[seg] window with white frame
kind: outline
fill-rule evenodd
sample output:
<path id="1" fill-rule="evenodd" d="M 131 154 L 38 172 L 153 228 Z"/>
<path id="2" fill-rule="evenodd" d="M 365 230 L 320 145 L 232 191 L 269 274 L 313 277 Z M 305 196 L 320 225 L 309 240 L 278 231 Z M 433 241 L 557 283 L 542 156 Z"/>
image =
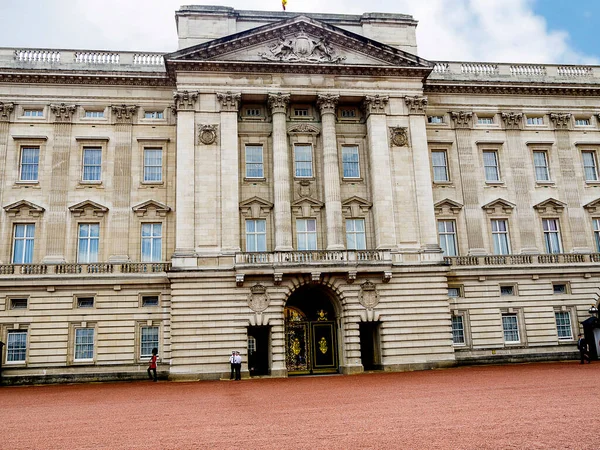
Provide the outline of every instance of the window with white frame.
<path id="1" fill-rule="evenodd" d="M 544 241 L 546 253 L 553 254 L 558 253 L 562 253 L 561 239 L 560 234 L 559 222 L 558 219 L 543 219 L 542 221 L 543 225 Z"/>
<path id="2" fill-rule="evenodd" d="M 444 122 L 443 117 L 444 116 L 428 116 L 427 118 L 427 122 L 430 124 L 441 124 Z"/>
<path id="3" fill-rule="evenodd" d="M 569 340 L 573 339 L 571 324 L 570 315 L 569 311 L 555 311 L 555 317 L 557 330 L 558 340 Z"/>
<path id="4" fill-rule="evenodd" d="M 491 125 L 494 123 L 493 119 L 494 118 L 490 116 L 486 117 L 477 116 L 477 123 L 481 125 Z"/>
<path id="5" fill-rule="evenodd" d="M 312 146 L 305 144 L 294 144 L 295 177 L 302 178 L 309 178 L 313 176 L 312 157 Z"/>
<path id="6" fill-rule="evenodd" d="M 549 171 L 548 160 L 548 155 L 546 151 L 541 151 L 537 150 L 533 152 L 535 173 L 535 177 L 536 181 L 550 181 Z"/>
<path id="7" fill-rule="evenodd" d="M 448 287 L 448 297 L 453 298 L 458 298 L 463 296 L 462 293 L 462 287 L 458 286 L 459 287 Z"/>
<path id="8" fill-rule="evenodd" d="M 593 219 L 594 238 L 596 249 L 596 251 L 600 253 L 600 219 Z"/>
<path id="9" fill-rule="evenodd" d="M 246 227 L 246 252 L 266 252 L 266 220 L 262 219 L 247 219 L 245 223 Z"/>
<path id="10" fill-rule="evenodd" d="M 158 350 L 159 342 L 159 326 L 141 326 L 140 331 L 140 358 L 148 357 L 152 356 L 152 349 L 157 348 Z"/>
<path id="11" fill-rule="evenodd" d="M 493 150 L 483 150 L 483 158 L 485 174 L 485 178 L 486 182 L 496 182 L 500 180 L 500 176 L 498 160 L 498 155 L 497 151 Z"/>
<path id="12" fill-rule="evenodd" d="M 248 351 L 248 355 L 253 355 L 256 351 L 256 338 L 253 336 L 248 336 L 247 343 Z"/>
<path id="13" fill-rule="evenodd" d="M 25 109 L 23 112 L 23 116 L 26 117 L 43 117 L 43 109 Z"/>
<path id="14" fill-rule="evenodd" d="M 438 220 L 438 234 L 441 248 L 442 248 L 444 256 L 457 256 L 457 248 L 456 231 L 455 220 Z"/>
<path id="15" fill-rule="evenodd" d="M 466 342 L 465 337 L 464 319 L 462 315 L 452 315 L 452 337 L 454 345 L 465 345 Z"/>
<path id="16" fill-rule="evenodd" d="M 317 250 L 317 238 L 316 219 L 297 219 L 296 222 L 297 240 L 298 250 Z"/>
<path id="17" fill-rule="evenodd" d="M 85 113 L 85 117 L 88 118 L 104 118 L 104 111 L 102 110 L 86 110 Z"/>
<path id="18" fill-rule="evenodd" d="M 34 248 L 35 224 L 14 224 L 13 251 L 13 256 L 12 260 L 13 264 L 31 264 L 33 260 Z"/>
<path id="19" fill-rule="evenodd" d="M 79 224 L 78 241 L 78 255 L 77 262 L 85 264 L 98 262 L 99 250 L 99 233 L 100 227 L 98 223 L 85 223 Z"/>
<path id="20" fill-rule="evenodd" d="M 6 348 L 6 360 L 7 364 L 14 363 L 23 363 L 26 361 L 27 339 L 27 330 L 8 330 Z"/>
<path id="21" fill-rule="evenodd" d="M 575 125 L 578 126 L 587 126 L 591 123 L 589 118 L 576 118 L 575 121 Z"/>
<path id="22" fill-rule="evenodd" d="M 34 182 L 38 181 L 39 163 L 39 159 L 40 147 L 21 147 L 20 170 L 20 176 L 19 181 L 25 181 Z"/>
<path id="23" fill-rule="evenodd" d="M 520 343 L 520 338 L 518 322 L 518 318 L 517 314 L 511 313 L 502 314 L 502 320 L 504 339 L 505 343 Z"/>
<path id="24" fill-rule="evenodd" d="M 449 181 L 448 167 L 447 160 L 447 154 L 445 150 L 432 150 L 431 153 L 433 173 L 433 182 L 445 182 Z"/>
<path id="25" fill-rule="evenodd" d="M 157 262 L 162 261 L 162 223 L 143 223 L 141 227 L 141 254 L 142 262 Z"/>
<path id="26" fill-rule="evenodd" d="M 359 155 L 359 150 L 358 146 L 343 146 L 342 149 L 343 176 L 343 178 L 360 178 Z"/>
<path id="27" fill-rule="evenodd" d="M 492 219 L 491 222 L 492 230 L 493 250 L 495 255 L 506 255 L 510 254 L 510 244 L 508 228 L 508 224 L 507 220 L 503 219 Z"/>
<path id="28" fill-rule="evenodd" d="M 163 148 L 144 148 L 144 182 L 151 183 L 157 183 L 162 182 Z"/>
<path id="29" fill-rule="evenodd" d="M 245 145 L 245 152 L 246 178 L 264 178 L 263 145 Z"/>
<path id="30" fill-rule="evenodd" d="M 528 116 L 526 120 L 527 125 L 543 125 L 544 123 L 543 116 Z"/>
<path id="31" fill-rule="evenodd" d="M 346 219 L 346 230 L 347 250 L 362 250 L 366 249 L 365 223 L 364 219 Z"/>
<path id="32" fill-rule="evenodd" d="M 597 164 L 596 151 L 583 151 L 582 153 L 585 181 L 598 181 L 598 175 Z"/>
<path id="33" fill-rule="evenodd" d="M 94 328 L 86 327 L 81 327 L 79 328 L 75 328 L 74 357 L 74 361 L 89 361 L 93 360 L 94 356 L 94 336 L 95 332 Z"/>
<path id="34" fill-rule="evenodd" d="M 163 119 L 164 117 L 164 112 L 162 111 L 145 111 L 144 114 L 144 118 L 147 119 Z"/>
<path id="35" fill-rule="evenodd" d="M 98 147 L 83 147 L 83 166 L 82 181 L 87 182 L 101 182 L 102 153 L 102 148 Z"/>

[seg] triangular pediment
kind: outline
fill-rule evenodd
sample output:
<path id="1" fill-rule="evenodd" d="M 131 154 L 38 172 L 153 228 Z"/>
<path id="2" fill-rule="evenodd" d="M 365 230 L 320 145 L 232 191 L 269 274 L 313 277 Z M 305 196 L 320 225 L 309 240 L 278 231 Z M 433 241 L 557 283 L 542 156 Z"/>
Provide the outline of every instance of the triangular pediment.
<path id="1" fill-rule="evenodd" d="M 553 198 L 548 199 L 533 206 L 539 213 L 561 213 L 567 204 Z"/>
<path id="2" fill-rule="evenodd" d="M 482 208 L 489 214 L 510 214 L 516 205 L 501 198 L 499 198 L 482 206 Z"/>
<path id="3" fill-rule="evenodd" d="M 588 203 L 583 206 L 588 212 L 593 213 L 600 211 L 600 198 L 597 199 L 592 201 Z"/>
<path id="4" fill-rule="evenodd" d="M 316 216 L 324 205 L 324 203 L 320 201 L 310 197 L 302 197 L 292 203 L 291 206 L 294 213 L 297 217 L 312 217 Z"/>
<path id="5" fill-rule="evenodd" d="M 37 217 L 44 212 L 44 208 L 28 201 L 24 200 L 21 200 L 3 207 L 7 214 L 13 217 L 19 216 L 20 217 Z"/>
<path id="6" fill-rule="evenodd" d="M 352 196 L 342 202 L 342 211 L 346 217 L 363 217 L 367 214 L 369 209 L 372 207 L 372 203 L 360 197 L 356 196 Z"/>
<path id="7" fill-rule="evenodd" d="M 254 196 L 239 203 L 240 212 L 244 217 L 256 219 L 263 218 L 267 216 L 274 205 L 270 202 L 266 200 L 256 196 Z"/>
<path id="8" fill-rule="evenodd" d="M 141 217 L 145 216 L 154 211 L 155 216 L 164 217 L 171 209 L 170 207 L 160 202 L 153 200 L 149 200 L 139 204 L 132 207 L 133 212 L 138 216 Z"/>
<path id="9" fill-rule="evenodd" d="M 458 214 L 463 207 L 463 205 L 459 203 L 448 198 L 440 201 L 434 204 L 435 215 L 451 214 L 455 215 Z"/>
<path id="10" fill-rule="evenodd" d="M 421 75 L 429 73 L 433 67 L 432 63 L 417 56 L 360 35 L 303 15 L 299 15 L 282 21 L 272 23 L 183 49 L 165 56 L 167 67 L 197 66 L 218 64 L 222 68 L 229 64 L 249 63 L 256 70 L 263 64 L 271 70 L 281 70 L 283 66 L 296 66 L 301 63 L 304 71 L 311 72 L 310 67 L 338 67 L 340 71 L 352 74 L 351 67 L 360 67 L 364 70 L 379 69 L 410 69 Z"/>
<path id="11" fill-rule="evenodd" d="M 108 208 L 102 205 L 97 203 L 90 200 L 86 200 L 69 207 L 69 209 L 76 217 L 88 215 L 96 217 L 102 217 L 107 211 L 108 213 Z"/>

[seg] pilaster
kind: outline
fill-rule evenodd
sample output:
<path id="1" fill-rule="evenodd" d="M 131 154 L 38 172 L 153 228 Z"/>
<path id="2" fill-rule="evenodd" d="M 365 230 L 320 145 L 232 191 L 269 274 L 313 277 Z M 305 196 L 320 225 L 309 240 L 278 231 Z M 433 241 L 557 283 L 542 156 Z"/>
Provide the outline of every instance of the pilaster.
<path id="1" fill-rule="evenodd" d="M 9 131 L 9 125 L 12 111 L 14 110 L 14 103 L 6 103 L 0 102 L 0 174 L 5 174 L 6 166 L 6 158 L 8 145 Z M 0 182 L 0 205 L 4 204 L 3 196 L 5 187 L 6 180 L 2 179 Z M 4 248 L 0 248 L 0 255 L 7 254 L 10 252 L 4 250 Z M 8 244 L 4 241 L 0 246 L 5 246 Z M 7 231 L 3 230 L 1 231 L 5 232 Z"/>

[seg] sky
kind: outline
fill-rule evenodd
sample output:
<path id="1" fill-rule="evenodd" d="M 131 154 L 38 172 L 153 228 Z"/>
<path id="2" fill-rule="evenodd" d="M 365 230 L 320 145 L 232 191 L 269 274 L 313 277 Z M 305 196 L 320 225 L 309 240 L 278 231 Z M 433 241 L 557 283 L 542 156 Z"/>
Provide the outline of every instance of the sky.
<path id="1" fill-rule="evenodd" d="M 579 0 L 572 2 L 565 0 L 370 0 L 288 0 L 287 12 L 320 12 L 354 14 L 366 12 L 383 12 L 409 14 L 419 21 L 417 36 L 419 56 L 429 60 L 574 64 L 600 64 L 600 50 L 597 28 L 600 23 L 600 0 Z M 0 20 L 3 30 L 0 40 L 0 47 L 117 50 L 168 52 L 177 50 L 177 39 L 174 13 L 181 5 L 196 4 L 229 6 L 235 9 L 281 11 L 281 0 L 100 0 L 0 0 Z"/>

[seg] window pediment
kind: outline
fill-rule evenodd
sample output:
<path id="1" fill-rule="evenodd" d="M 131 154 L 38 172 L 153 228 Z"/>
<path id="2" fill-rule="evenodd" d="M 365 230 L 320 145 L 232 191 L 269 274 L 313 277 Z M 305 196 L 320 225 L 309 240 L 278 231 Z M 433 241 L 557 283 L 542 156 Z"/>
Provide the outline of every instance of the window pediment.
<path id="1" fill-rule="evenodd" d="M 273 203 L 255 196 L 251 198 L 245 200 L 239 203 L 239 207 L 242 215 L 248 218 L 259 218 L 266 217 L 274 206 Z"/>
<path id="2" fill-rule="evenodd" d="M 102 217 L 108 212 L 108 208 L 104 206 L 90 200 L 86 200 L 77 204 L 70 206 L 69 209 L 74 215 L 76 217 L 88 216 L 95 217 Z"/>
<path id="3" fill-rule="evenodd" d="M 313 217 L 317 215 L 320 211 L 324 205 L 324 203 L 318 200 L 314 199 L 310 197 L 304 197 L 295 201 L 291 204 L 292 210 L 296 217 Z"/>
<path id="4" fill-rule="evenodd" d="M 516 205 L 501 198 L 495 200 L 481 207 L 486 211 L 487 214 L 511 214 Z"/>
<path id="5" fill-rule="evenodd" d="M 589 213 L 593 213 L 600 212 L 600 198 L 597 199 L 592 201 L 583 206 L 583 208 L 587 210 Z"/>
<path id="6" fill-rule="evenodd" d="M 25 200 L 21 200 L 3 207 L 9 216 L 14 217 L 39 217 L 45 210 L 44 208 L 28 201 Z"/>
<path id="7" fill-rule="evenodd" d="M 533 206 L 533 208 L 537 210 L 540 214 L 547 213 L 561 213 L 567 205 L 560 201 L 553 198 L 550 198 L 546 200 Z"/>
<path id="8" fill-rule="evenodd" d="M 345 217 L 365 217 L 372 205 L 372 203 L 360 197 L 356 196 L 353 196 L 342 202 L 342 211 Z"/>
<path id="9" fill-rule="evenodd" d="M 165 217 L 168 212 L 172 210 L 170 207 L 162 203 L 158 202 L 154 200 L 149 200 L 133 207 L 132 208 L 133 212 L 139 217 L 143 217 L 145 216 L 154 214 L 155 217 Z"/>
<path id="10" fill-rule="evenodd" d="M 459 203 L 448 198 L 440 201 L 434 204 L 435 215 L 456 215 L 460 213 L 460 211 L 463 207 L 463 205 Z"/>

